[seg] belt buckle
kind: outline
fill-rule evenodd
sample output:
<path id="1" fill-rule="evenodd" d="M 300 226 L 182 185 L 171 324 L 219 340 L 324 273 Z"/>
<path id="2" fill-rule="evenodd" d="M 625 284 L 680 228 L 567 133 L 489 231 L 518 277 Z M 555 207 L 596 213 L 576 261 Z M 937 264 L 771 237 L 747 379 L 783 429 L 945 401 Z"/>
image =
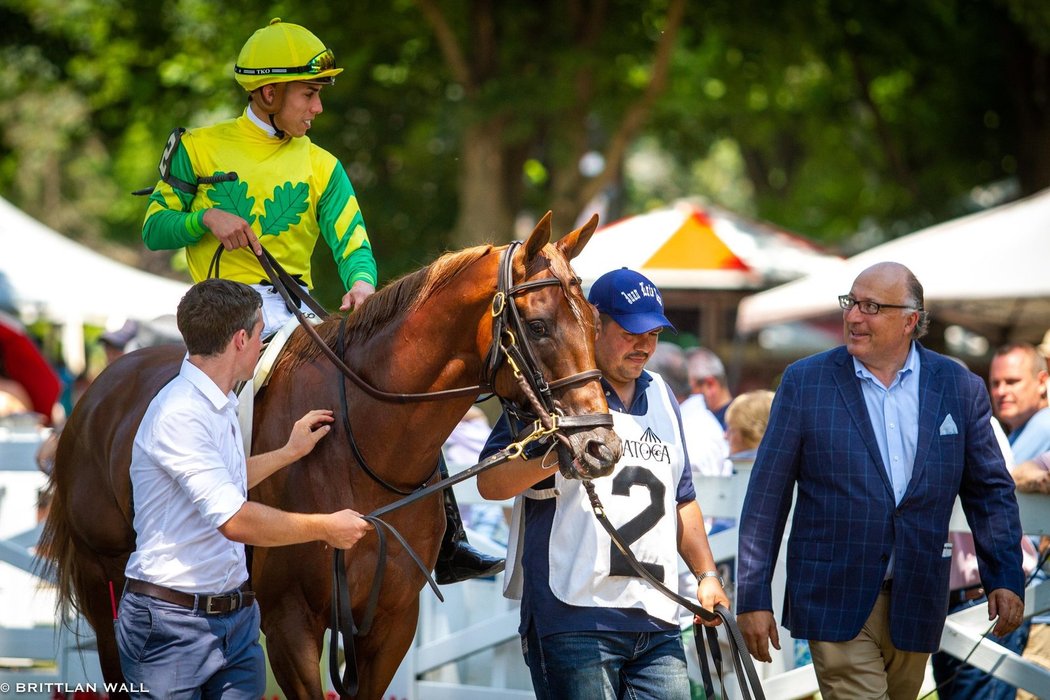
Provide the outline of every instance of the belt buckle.
<path id="1" fill-rule="evenodd" d="M 225 595 L 209 595 L 205 600 L 205 614 L 210 615 L 223 613 L 230 611 L 212 606 L 226 603 L 231 596 L 223 594 Z"/>

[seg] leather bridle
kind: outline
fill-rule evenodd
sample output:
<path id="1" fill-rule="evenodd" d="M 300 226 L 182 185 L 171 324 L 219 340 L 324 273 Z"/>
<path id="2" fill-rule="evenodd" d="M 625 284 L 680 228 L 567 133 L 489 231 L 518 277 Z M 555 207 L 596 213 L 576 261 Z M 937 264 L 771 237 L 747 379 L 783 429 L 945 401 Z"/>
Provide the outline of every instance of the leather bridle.
<path id="1" fill-rule="evenodd" d="M 291 278 L 265 248 L 258 258 L 268 277 L 304 330 L 340 372 L 372 398 L 385 402 L 406 403 L 472 397 L 493 392 L 497 374 L 505 362 L 510 365 L 513 375 L 528 404 L 523 407 L 502 396 L 498 397 L 505 411 L 523 424 L 534 423 L 533 433 L 539 428 L 559 441 L 564 449 L 568 449 L 569 442 L 563 431 L 585 428 L 613 427 L 612 415 L 605 413 L 565 416 L 552 395 L 567 387 L 598 380 L 602 373 L 595 368 L 549 382 L 544 377 L 541 366 L 529 341 L 526 329 L 514 299 L 519 296 L 548 286 L 563 285 L 555 276 L 513 284 L 513 262 L 515 253 L 522 243 L 515 240 L 502 252 L 497 275 L 497 290 L 490 305 L 493 323 L 492 340 L 484 362 L 482 382 L 472 386 L 429 392 L 407 393 L 380 390 L 352 369 L 320 336 L 298 306 L 300 300 L 322 319 L 328 315 L 305 290 Z M 403 494 L 413 492 L 389 484 L 366 466 L 350 432 L 353 452 L 369 475 L 390 490 Z M 581 478 L 569 459 L 569 465 L 562 465 L 567 477 Z M 223 249 L 220 245 L 211 264 L 218 275 L 218 261 Z M 293 301 L 292 292 L 299 298 Z"/>

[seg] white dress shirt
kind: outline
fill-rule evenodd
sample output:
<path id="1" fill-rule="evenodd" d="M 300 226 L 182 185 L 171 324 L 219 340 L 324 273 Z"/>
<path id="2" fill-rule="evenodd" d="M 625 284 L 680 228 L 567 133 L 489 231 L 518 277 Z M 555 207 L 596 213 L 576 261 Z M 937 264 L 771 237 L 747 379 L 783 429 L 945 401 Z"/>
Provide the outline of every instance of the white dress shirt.
<path id="1" fill-rule="evenodd" d="M 238 402 L 233 392 L 224 395 L 216 384 L 186 358 L 177 377 L 162 389 L 149 406 L 135 436 L 130 470 L 133 492 L 136 547 L 127 564 L 126 576 L 190 593 L 218 593 L 237 589 L 247 578 L 243 544 L 226 539 L 217 529 L 238 511 L 246 501 L 247 486 L 246 463 L 236 411 Z"/>

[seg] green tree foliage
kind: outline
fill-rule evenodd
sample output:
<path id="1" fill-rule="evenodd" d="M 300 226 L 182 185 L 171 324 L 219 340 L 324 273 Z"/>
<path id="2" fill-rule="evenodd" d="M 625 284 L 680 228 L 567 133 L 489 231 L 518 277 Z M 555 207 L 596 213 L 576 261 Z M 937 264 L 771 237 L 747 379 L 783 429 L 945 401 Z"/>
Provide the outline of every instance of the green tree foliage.
<path id="1" fill-rule="evenodd" d="M 446 248 L 511 237 L 520 214 L 533 221 L 551 208 L 558 228 L 565 231 L 595 193 L 609 192 L 623 214 L 694 193 L 834 244 L 860 231 L 889 237 L 961 213 L 972 189 L 998 182 L 1016 183 L 1022 193 L 1050 186 L 1050 65 L 1050 9 L 1035 0 L 821 0 L 806 4 L 759 0 L 570 0 L 512 3 L 495 0 L 399 0 L 301 4 L 175 0 L 155 4 L 96 0 L 0 0 L 0 192 L 57 229 L 91 241 L 116 240 L 140 251 L 139 232 L 146 202 L 127 193 L 154 182 L 159 154 L 170 130 L 232 116 L 244 108 L 244 94 L 231 79 L 236 54 L 249 33 L 276 15 L 312 28 L 335 52 L 344 72 L 323 94 L 325 109 L 309 136 L 341 159 L 357 191 L 384 279 L 419 266 Z M 334 267 L 326 250 L 318 250 L 319 282 L 327 302 L 338 298 Z M 580 171 L 584 159 L 601 167 Z"/>

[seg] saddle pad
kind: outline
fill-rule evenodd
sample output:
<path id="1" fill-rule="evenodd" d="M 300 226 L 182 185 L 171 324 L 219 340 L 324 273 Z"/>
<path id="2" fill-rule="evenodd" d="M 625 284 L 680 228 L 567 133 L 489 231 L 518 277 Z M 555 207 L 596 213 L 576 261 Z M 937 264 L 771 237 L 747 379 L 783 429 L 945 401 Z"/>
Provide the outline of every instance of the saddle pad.
<path id="1" fill-rule="evenodd" d="M 254 398 L 259 391 L 266 385 L 276 361 L 293 331 L 300 326 L 298 319 L 293 317 L 287 321 L 285 325 L 270 338 L 258 361 L 252 380 L 248 382 L 237 392 L 238 400 L 238 418 L 243 438 L 245 455 L 250 457 L 253 419 Z M 310 313 L 306 318 L 314 325 L 321 323 L 321 319 Z"/>

